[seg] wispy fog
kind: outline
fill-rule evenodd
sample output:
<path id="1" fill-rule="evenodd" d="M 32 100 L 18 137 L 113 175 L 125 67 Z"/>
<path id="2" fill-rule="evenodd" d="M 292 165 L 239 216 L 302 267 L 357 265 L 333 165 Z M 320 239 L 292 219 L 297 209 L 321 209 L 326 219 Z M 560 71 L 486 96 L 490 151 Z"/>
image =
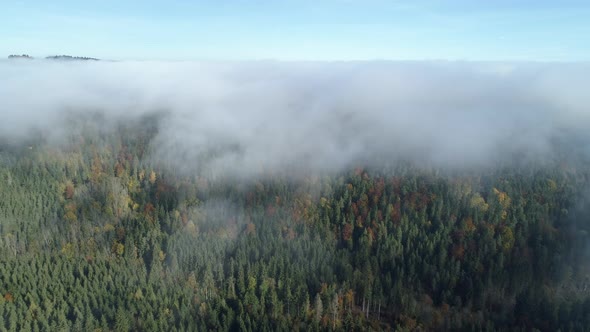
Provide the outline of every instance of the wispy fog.
<path id="1" fill-rule="evenodd" d="M 124 120 L 154 112 L 166 112 L 159 133 L 152 143 L 154 157 L 173 164 L 180 169 L 189 170 L 197 167 L 217 172 L 248 174 L 284 169 L 305 170 L 335 170 L 358 163 L 370 164 L 390 162 L 401 158 L 447 166 L 480 165 L 490 161 L 526 155 L 532 158 L 550 158 L 554 153 L 554 139 L 575 134 L 586 144 L 590 125 L 590 83 L 590 64 L 430 62 L 222 62 L 54 62 L 46 60 L 22 61 L 0 61 L 0 137 L 19 139 L 38 129 L 59 135 L 64 113 L 71 117 L 77 112 L 101 111 L 112 121 Z"/>

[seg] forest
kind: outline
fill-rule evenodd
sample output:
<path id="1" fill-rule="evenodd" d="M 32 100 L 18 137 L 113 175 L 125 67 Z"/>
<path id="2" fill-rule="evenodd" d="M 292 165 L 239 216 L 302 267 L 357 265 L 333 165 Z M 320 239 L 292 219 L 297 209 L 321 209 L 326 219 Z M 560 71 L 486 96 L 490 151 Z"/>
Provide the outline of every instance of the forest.
<path id="1" fill-rule="evenodd" d="M 99 114 L 73 117 L 62 126 L 63 137 L 56 141 L 40 132 L 18 140 L 1 139 L 0 153 L 0 331 L 160 331 L 391 330 L 402 331 L 589 331 L 590 323 L 590 160 L 581 153 L 557 153 L 545 163 L 518 161 L 490 163 L 487 167 L 459 169 L 430 166 L 402 160 L 379 166 L 359 164 L 340 170 L 290 176 L 288 172 L 262 171 L 260 176 L 241 178 L 175 170 L 170 161 L 154 158 L 152 143 L 162 123 L 157 116 L 144 116 L 136 120 L 111 123 Z"/>

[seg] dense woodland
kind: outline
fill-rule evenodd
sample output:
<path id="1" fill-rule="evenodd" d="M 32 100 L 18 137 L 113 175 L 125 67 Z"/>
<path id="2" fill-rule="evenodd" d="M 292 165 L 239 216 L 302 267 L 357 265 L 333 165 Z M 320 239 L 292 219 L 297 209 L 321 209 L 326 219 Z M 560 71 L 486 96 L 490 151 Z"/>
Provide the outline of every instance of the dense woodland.
<path id="1" fill-rule="evenodd" d="M 498 163 L 486 168 L 455 170 L 399 162 L 377 167 L 360 164 L 342 171 L 294 177 L 276 173 L 247 178 L 209 177 L 196 167 L 192 172 L 176 172 L 172 162 L 154 159 L 152 140 L 159 130 L 157 116 L 106 126 L 107 120 L 97 116 L 65 123 L 59 138 L 36 133 L 27 139 L 1 138 L 0 152 L 0 331 L 72 331 L 323 330 L 584 331 L 590 330 L 590 163 L 574 150 L 542 163 Z"/>

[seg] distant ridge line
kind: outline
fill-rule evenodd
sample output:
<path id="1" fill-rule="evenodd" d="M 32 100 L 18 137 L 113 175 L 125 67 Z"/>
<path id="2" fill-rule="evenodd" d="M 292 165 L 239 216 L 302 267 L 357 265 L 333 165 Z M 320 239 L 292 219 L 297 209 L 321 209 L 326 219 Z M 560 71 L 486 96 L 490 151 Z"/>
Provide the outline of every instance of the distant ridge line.
<path id="1" fill-rule="evenodd" d="M 66 55 L 51 55 L 53 56 L 48 56 L 44 59 L 53 60 L 78 61 L 100 61 L 100 59 L 91 57 L 76 56 Z M 8 59 L 33 59 L 35 58 L 27 54 L 12 54 L 8 56 Z"/>

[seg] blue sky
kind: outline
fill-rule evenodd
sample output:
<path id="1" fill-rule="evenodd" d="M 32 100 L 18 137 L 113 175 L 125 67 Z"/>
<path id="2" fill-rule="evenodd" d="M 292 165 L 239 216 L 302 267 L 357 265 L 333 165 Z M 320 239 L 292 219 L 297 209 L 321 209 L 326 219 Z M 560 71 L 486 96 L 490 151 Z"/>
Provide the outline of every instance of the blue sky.
<path id="1" fill-rule="evenodd" d="M 470 0 L 455 1 L 305 0 L 246 1 L 242 0 L 190 1 L 180 0 L 158 1 L 151 0 L 49 1 L 17 1 L 3 0 L 0 13 L 0 54 L 27 53 L 36 56 L 67 54 L 115 59 L 191 60 L 225 60 L 262 59 L 297 60 L 425 60 L 560 61 L 590 61 L 590 1 Z"/>

